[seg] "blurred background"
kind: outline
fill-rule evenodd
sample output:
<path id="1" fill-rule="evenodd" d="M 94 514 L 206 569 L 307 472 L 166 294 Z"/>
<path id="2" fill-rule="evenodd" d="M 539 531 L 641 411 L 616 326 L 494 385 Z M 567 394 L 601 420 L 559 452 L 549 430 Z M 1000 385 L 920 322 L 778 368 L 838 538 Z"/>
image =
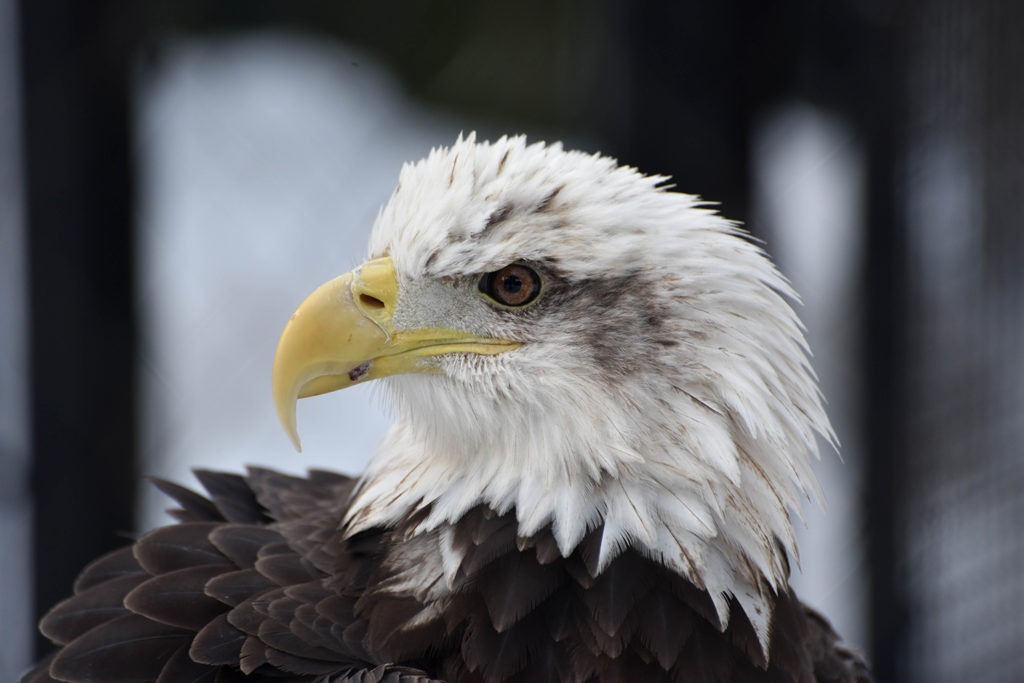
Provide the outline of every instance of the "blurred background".
<path id="1" fill-rule="evenodd" d="M 1024 3 L 1007 0 L 650 0 L 397 1 L 376 3 L 246 0 L 0 0 L 0 616 L 0 679 L 13 680 L 46 646 L 32 625 L 46 607 L 68 594 L 74 575 L 88 560 L 167 518 L 142 478 L 153 474 L 192 484 L 189 468 L 267 465 L 298 473 L 313 465 L 358 472 L 390 418 L 369 386 L 302 403 L 304 453 L 294 454 L 272 412 L 268 375 L 278 333 L 296 304 L 317 284 L 361 262 L 371 222 L 393 188 L 400 166 L 472 129 L 485 138 L 514 132 L 608 154 L 648 172 L 673 175 L 677 188 L 712 199 L 761 238 L 800 292 L 818 373 L 842 444 L 841 457 L 826 449 L 818 469 L 826 490 L 827 512 L 808 509 L 797 590 L 872 658 L 879 682 L 1020 682 L 1024 664 L 1024 44 Z"/>

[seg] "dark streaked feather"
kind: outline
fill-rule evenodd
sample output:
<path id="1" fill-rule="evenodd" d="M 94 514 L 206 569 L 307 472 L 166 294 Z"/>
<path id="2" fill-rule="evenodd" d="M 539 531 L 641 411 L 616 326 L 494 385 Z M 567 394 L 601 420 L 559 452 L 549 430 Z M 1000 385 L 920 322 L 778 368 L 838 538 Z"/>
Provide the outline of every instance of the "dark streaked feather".
<path id="1" fill-rule="evenodd" d="M 345 630 L 357 624 L 365 626 L 362 621 L 354 621 L 354 613 L 356 598 L 351 596 L 333 595 L 317 602 L 316 611 L 320 616 L 332 624 Z"/>
<path id="2" fill-rule="evenodd" d="M 529 652 L 529 662 L 512 680 L 521 681 L 525 683 L 533 683 L 536 679 L 536 672 L 545 672 L 546 677 L 553 681 L 561 682 L 579 680 L 579 677 L 575 675 L 575 666 L 572 655 L 567 656 L 565 652 L 553 647 L 546 646 L 542 638 Z"/>
<path id="3" fill-rule="evenodd" d="M 553 641 L 560 643 L 572 638 L 577 631 L 576 611 L 578 607 L 576 596 L 570 591 L 564 590 L 558 592 L 545 602 L 543 606 L 545 627 Z"/>
<path id="4" fill-rule="evenodd" d="M 527 553 L 513 553 L 507 560 L 493 564 L 478 578 L 477 588 L 483 600 L 495 631 L 505 631 L 533 610 L 567 580 L 564 573 L 537 563 L 532 555 Z"/>
<path id="5" fill-rule="evenodd" d="M 180 522 L 219 521 L 225 521 L 224 516 L 210 500 L 178 484 L 158 478 L 151 478 L 150 481 L 163 493 L 175 501 L 181 507 L 177 509 L 172 509 L 168 512 Z"/>
<path id="6" fill-rule="evenodd" d="M 207 595 L 225 604 L 233 607 L 260 594 L 278 587 L 276 583 L 261 574 L 256 569 L 248 568 L 230 572 L 222 573 L 210 579 L 205 585 L 204 589 Z"/>
<path id="7" fill-rule="evenodd" d="M 52 653 L 37 663 L 29 670 L 22 675 L 19 683 L 57 683 L 50 675 L 50 664 L 55 654 L 56 653 Z"/>
<path id="8" fill-rule="evenodd" d="M 344 511 L 340 509 L 320 510 L 313 516 L 299 520 L 289 520 L 278 525 L 280 532 L 289 539 L 289 546 L 314 568 L 326 575 L 341 571 L 343 575 L 352 559 L 346 543 L 342 542 L 342 534 L 338 528 L 338 519 L 344 515 Z"/>
<path id="9" fill-rule="evenodd" d="M 198 662 L 213 666 L 230 666 L 238 662 L 243 644 L 248 636 L 228 622 L 226 614 L 221 614 L 214 618 L 198 632 L 191 643 L 190 652 L 191 658 Z"/>
<path id="10" fill-rule="evenodd" d="M 149 573 L 155 575 L 201 565 L 217 565 L 232 566 L 230 561 L 209 541 L 208 535 L 217 525 L 213 522 L 195 522 L 163 527 L 146 534 L 133 547 L 135 556 L 141 566 Z"/>
<path id="11" fill-rule="evenodd" d="M 269 664 L 276 669 L 301 676 L 321 676 L 339 671 L 339 662 L 330 660 L 323 661 L 304 655 L 295 655 L 270 647 L 267 651 L 267 659 Z"/>
<path id="12" fill-rule="evenodd" d="M 216 675 L 216 670 L 195 662 L 189 655 L 189 648 L 183 645 L 171 657 L 164 666 L 156 683 L 212 683 Z"/>
<path id="13" fill-rule="evenodd" d="M 549 534 L 544 534 L 531 538 L 529 543 L 520 547 L 521 551 L 527 547 L 534 547 L 537 561 L 541 564 L 544 565 L 550 564 L 561 558 L 561 552 L 553 535 Z"/>
<path id="14" fill-rule="evenodd" d="M 307 476 L 308 480 L 320 487 L 329 488 L 333 491 L 339 502 L 346 502 L 341 494 L 351 494 L 358 482 L 358 478 L 336 472 L 335 471 L 313 468 L 308 471 Z"/>
<path id="15" fill-rule="evenodd" d="M 267 509 L 271 517 L 277 520 L 299 519 L 315 515 L 318 510 L 343 508 L 351 493 L 355 480 L 340 475 L 330 476 L 320 471 L 308 477 L 297 477 L 262 468 L 250 467 L 246 480 L 262 506 Z"/>
<path id="16" fill-rule="evenodd" d="M 734 670 L 739 659 L 727 650 L 715 631 L 698 627 L 687 641 L 679 661 L 680 666 L 675 669 L 681 673 L 686 672 L 686 676 L 680 678 L 688 683 L 718 683 L 734 680 Z"/>
<path id="17" fill-rule="evenodd" d="M 408 624 L 419 615 L 423 606 L 412 597 L 397 597 L 379 601 L 364 609 L 356 608 L 367 622 L 367 631 L 364 639 L 366 650 L 380 661 L 390 661 L 399 662 L 413 660 L 423 656 L 430 648 L 442 646 L 446 639 L 444 631 L 439 628 L 439 624 L 434 623 L 418 627 Z"/>
<path id="18" fill-rule="evenodd" d="M 814 610 L 803 608 L 807 617 L 809 651 L 814 662 L 816 680 L 821 683 L 829 682 L 871 683 L 872 677 L 862 654 L 843 645 L 839 637 L 824 618 Z"/>
<path id="19" fill-rule="evenodd" d="M 225 524 L 213 528 L 207 536 L 211 544 L 238 567 L 252 567 L 259 556 L 261 549 L 269 545 L 283 542 L 281 534 L 270 528 L 259 526 L 236 524 Z"/>
<path id="20" fill-rule="evenodd" d="M 80 593 L 94 586 L 112 579 L 129 574 L 140 574 L 145 572 L 134 557 L 131 547 L 124 547 L 103 556 L 92 562 L 83 569 L 74 583 L 73 589 L 75 593 Z"/>
<path id="21" fill-rule="evenodd" d="M 580 621 L 579 626 L 580 630 L 586 629 L 590 630 L 591 640 L 597 647 L 597 653 L 606 658 L 617 659 L 631 649 L 639 650 L 638 646 L 632 642 L 638 624 L 639 618 L 634 610 L 630 610 L 617 630 L 610 633 L 593 620 Z"/>
<path id="22" fill-rule="evenodd" d="M 273 649 L 312 659 L 337 662 L 344 659 L 336 649 L 326 647 L 299 637 L 292 628 L 293 616 L 302 603 L 290 597 L 282 596 L 273 601 L 268 608 L 268 618 L 261 623 L 258 634 L 261 640 Z"/>
<path id="23" fill-rule="evenodd" d="M 389 665 L 382 665 L 371 669 L 364 669 L 357 671 L 353 671 L 337 679 L 332 679 L 332 683 L 446 683 L 428 676 L 425 672 L 407 667 L 397 667 Z"/>
<path id="24" fill-rule="evenodd" d="M 804 606 L 788 591 L 779 595 L 772 617 L 771 631 L 772 635 L 772 646 L 770 654 L 772 666 L 787 672 L 791 680 L 806 683 L 814 683 L 814 668 L 810 653 L 806 647 L 809 629 Z"/>
<path id="25" fill-rule="evenodd" d="M 508 515 L 498 517 L 480 505 L 472 510 L 456 525 L 453 544 L 455 551 L 462 556 L 460 570 L 466 577 L 471 577 L 496 558 L 509 552 L 516 546 L 515 517 Z"/>
<path id="26" fill-rule="evenodd" d="M 292 619 L 289 624 L 289 628 L 296 637 L 313 646 L 333 648 L 338 651 L 354 652 L 354 648 L 345 645 L 343 639 L 337 638 L 332 629 L 333 624 L 319 615 L 314 604 L 301 604 L 296 609 Z"/>
<path id="27" fill-rule="evenodd" d="M 268 648 L 255 636 L 246 637 L 240 652 L 239 663 L 239 668 L 244 674 L 249 675 L 258 669 L 268 665 Z"/>
<path id="28" fill-rule="evenodd" d="M 641 642 L 656 659 L 662 668 L 668 670 L 678 659 L 684 645 L 694 629 L 694 613 L 680 605 L 674 597 L 656 593 L 648 596 L 639 608 L 640 618 L 637 635 Z"/>
<path id="29" fill-rule="evenodd" d="M 585 534 L 579 545 L 574 553 L 574 555 L 581 559 L 590 577 L 596 576 L 598 573 L 597 568 L 599 563 L 600 551 L 604 530 L 604 526 L 600 525 Z"/>
<path id="30" fill-rule="evenodd" d="M 560 564 L 570 577 L 584 590 L 588 590 L 593 586 L 595 581 L 594 577 L 587 568 L 584 561 L 578 552 L 572 555 Z"/>
<path id="31" fill-rule="evenodd" d="M 618 634 L 625 620 L 636 607 L 638 602 L 653 588 L 649 580 L 645 581 L 643 577 L 652 575 L 649 561 L 633 552 L 627 552 L 615 560 L 602 574 L 597 577 L 593 586 L 584 592 L 584 603 L 589 609 L 595 623 L 608 635 Z"/>
<path id="32" fill-rule="evenodd" d="M 666 589 L 682 601 L 688 609 L 692 610 L 704 620 L 714 624 L 718 623 L 717 613 L 710 595 L 704 590 L 685 580 L 679 580 L 675 577 L 670 575 L 664 584 Z"/>
<path id="33" fill-rule="evenodd" d="M 257 500 L 253 491 L 242 475 L 206 470 L 195 470 L 194 474 L 209 494 L 212 502 L 221 513 L 226 521 L 237 523 L 254 524 L 264 524 L 270 520 Z"/>
<path id="34" fill-rule="evenodd" d="M 266 617 L 266 608 L 275 593 L 280 591 L 280 587 L 272 591 L 265 593 L 242 602 L 227 614 L 227 620 L 233 626 L 243 632 L 254 636 L 258 634 L 260 625 Z"/>
<path id="35" fill-rule="evenodd" d="M 140 573 L 123 575 L 91 587 L 63 601 L 51 609 L 40 622 L 40 632 L 55 642 L 63 644 L 71 641 L 104 622 L 129 613 L 123 604 L 123 596 L 145 580 L 148 576 Z"/>
<path id="36" fill-rule="evenodd" d="M 208 580 L 220 574 L 224 570 L 222 565 L 202 565 L 194 567 L 189 567 L 158 575 L 138 585 L 125 596 L 123 605 L 133 612 L 154 621 L 196 632 L 223 612 L 224 605 L 206 594 L 205 585 Z"/>
<path id="37" fill-rule="evenodd" d="M 469 671 L 480 671 L 486 681 L 502 681 L 524 669 L 528 664 L 530 650 L 538 648 L 544 633 L 543 623 L 536 613 L 515 628 L 499 633 L 494 630 L 486 613 L 479 611 L 470 618 L 462 643 L 461 654 Z"/>
<path id="38" fill-rule="evenodd" d="M 255 564 L 256 570 L 280 586 L 288 586 L 306 582 L 315 579 L 323 578 L 323 575 L 318 572 L 307 562 L 302 558 L 290 553 L 279 553 L 260 557 Z"/>
<path id="39" fill-rule="evenodd" d="M 186 631 L 153 622 L 139 615 L 129 614 L 114 619 L 93 629 L 65 646 L 56 656 L 51 664 L 51 673 L 55 678 L 72 682 L 92 683 L 96 681 L 115 683 L 131 683 L 155 680 L 161 672 L 164 665 L 179 648 L 188 644 L 191 635 Z"/>

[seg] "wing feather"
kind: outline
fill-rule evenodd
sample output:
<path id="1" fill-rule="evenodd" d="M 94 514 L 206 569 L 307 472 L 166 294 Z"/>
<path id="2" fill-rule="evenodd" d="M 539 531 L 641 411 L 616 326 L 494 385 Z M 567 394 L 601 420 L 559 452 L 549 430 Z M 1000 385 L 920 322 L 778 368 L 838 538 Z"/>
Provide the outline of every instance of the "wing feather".
<path id="1" fill-rule="evenodd" d="M 221 553 L 239 567 L 252 567 L 257 560 L 261 549 L 283 540 L 279 532 L 268 527 L 239 524 L 224 524 L 212 528 L 208 535 L 209 542 Z"/>
<path id="2" fill-rule="evenodd" d="M 111 552 L 95 560 L 85 567 L 75 581 L 73 587 L 74 594 L 80 593 L 111 579 L 130 574 L 144 574 L 144 571 L 133 554 L 131 546 Z"/>
<path id="3" fill-rule="evenodd" d="M 185 487 L 169 481 L 152 477 L 151 481 L 155 487 L 177 503 L 181 507 L 169 510 L 169 513 L 180 522 L 225 521 L 223 514 L 209 499 Z"/>
<path id="4" fill-rule="evenodd" d="M 212 503 L 220 512 L 225 520 L 230 522 L 259 525 L 267 523 L 270 519 L 257 500 L 255 493 L 245 478 L 237 474 L 204 470 L 196 470 L 195 475 L 209 495 Z"/>
<path id="5" fill-rule="evenodd" d="M 373 559 L 349 554 L 336 528 L 353 483 L 346 477 L 317 471 L 305 479 L 260 470 L 252 481 L 239 475 L 202 471 L 196 474 L 209 493 L 209 498 L 165 481 L 156 484 L 180 506 L 176 515 L 183 522 L 149 532 L 133 544 L 90 563 L 76 582 L 76 594 L 51 610 L 41 624 L 43 631 L 63 648 L 28 674 L 24 680 L 113 681 L 202 681 L 232 683 L 251 673 L 258 681 L 277 672 L 312 677 L 367 668 L 362 641 L 344 637 L 356 620 L 353 599 L 339 596 L 348 578 L 373 576 L 355 566 Z M 306 518 L 276 520 L 260 499 L 273 502 L 278 514 L 306 514 Z M 310 557 L 336 570 L 331 589 L 324 585 L 330 578 Z M 341 499 L 323 495 L 327 492 L 344 492 Z"/>
<path id="6" fill-rule="evenodd" d="M 203 565 L 233 566 L 229 559 L 224 556 L 209 540 L 209 533 L 218 526 L 216 522 L 193 522 L 158 528 L 139 539 L 133 547 L 134 554 L 140 565 L 152 576 L 183 569 Z"/>
<path id="7" fill-rule="evenodd" d="M 276 583 L 263 575 L 253 568 L 245 568 L 216 575 L 206 582 L 204 589 L 206 594 L 224 604 L 235 607 L 246 600 L 279 587 Z"/>
<path id="8" fill-rule="evenodd" d="M 688 639 L 695 628 L 693 612 L 684 608 L 679 602 L 673 599 L 667 599 L 662 595 L 654 595 L 648 597 L 640 608 L 640 622 L 638 626 L 638 637 L 664 670 L 669 670 L 677 661 Z"/>
<path id="9" fill-rule="evenodd" d="M 189 648 L 183 646 L 178 649 L 165 664 L 155 683 L 212 683 L 216 676 L 216 670 L 196 662 L 189 655 Z"/>
<path id="10" fill-rule="evenodd" d="M 207 594 L 205 588 L 206 582 L 224 571 L 223 565 L 201 565 L 184 568 L 158 575 L 140 584 L 125 595 L 123 602 L 127 609 L 151 620 L 194 632 L 201 630 L 205 625 L 222 613 L 224 605 Z"/>
<path id="11" fill-rule="evenodd" d="M 493 626 L 498 632 L 503 632 L 519 621 L 555 592 L 567 579 L 561 572 L 537 563 L 530 553 L 515 553 L 505 561 L 493 563 L 478 579 L 478 589 L 483 599 Z"/>
<path id="12" fill-rule="evenodd" d="M 243 645 L 248 637 L 245 633 L 228 623 L 227 614 L 220 614 L 203 627 L 194 637 L 190 649 L 190 656 L 194 661 L 211 666 L 230 666 L 235 665 L 239 662 Z"/>
<path id="13" fill-rule="evenodd" d="M 57 643 L 66 644 L 101 624 L 128 613 L 123 604 L 123 596 L 146 579 L 147 575 L 140 573 L 122 575 L 93 586 L 59 603 L 41 620 L 39 628 L 44 635 Z"/>
<path id="14" fill-rule="evenodd" d="M 187 631 L 151 621 L 139 615 L 126 614 L 98 626 L 64 646 L 55 657 L 50 666 L 51 675 L 60 680 L 76 682 L 81 681 L 101 681 L 113 683 L 140 683 L 158 678 L 165 664 L 180 647 L 187 646 L 192 635 Z"/>

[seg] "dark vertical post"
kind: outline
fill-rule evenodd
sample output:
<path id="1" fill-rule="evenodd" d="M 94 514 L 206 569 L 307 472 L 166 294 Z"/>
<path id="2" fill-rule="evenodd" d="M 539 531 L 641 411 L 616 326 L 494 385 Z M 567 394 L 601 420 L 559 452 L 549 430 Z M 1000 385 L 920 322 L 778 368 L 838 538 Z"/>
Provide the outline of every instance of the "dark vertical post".
<path id="1" fill-rule="evenodd" d="M 27 219 L 29 240 L 31 393 L 35 532 L 35 601 L 38 614 L 68 594 L 77 571 L 97 554 L 120 544 L 117 533 L 133 530 L 135 422 L 135 318 L 133 312 L 133 218 L 129 86 L 133 47 L 140 31 L 133 21 L 138 12 L 128 0 L 21 0 L 20 7 Z M 40 638 L 39 651 L 47 649 Z"/>
<path id="2" fill-rule="evenodd" d="M 607 135 L 625 160 L 651 173 L 670 174 L 679 189 L 721 201 L 724 215 L 745 221 L 749 186 L 748 160 L 750 120 L 754 110 L 748 98 L 742 4 L 736 0 L 712 3 L 684 3 L 660 0 L 648 3 L 622 2 L 617 9 L 625 16 L 628 45 L 623 83 L 614 85 L 627 93 L 626 114 L 618 124 L 623 128 Z"/>
<path id="3" fill-rule="evenodd" d="M 907 151 L 905 90 L 907 77 L 906 34 L 895 9 L 888 19 L 865 27 L 858 48 L 861 73 L 872 75 L 871 100 L 856 112 L 867 149 L 868 159 L 865 252 L 862 276 L 862 297 L 864 391 L 862 408 L 866 462 L 863 508 L 867 524 L 870 598 L 869 619 L 872 666 L 878 682 L 905 681 L 911 616 L 903 557 L 906 551 L 903 507 L 907 492 L 906 485 L 910 383 L 910 288 L 906 213 L 901 191 Z"/>

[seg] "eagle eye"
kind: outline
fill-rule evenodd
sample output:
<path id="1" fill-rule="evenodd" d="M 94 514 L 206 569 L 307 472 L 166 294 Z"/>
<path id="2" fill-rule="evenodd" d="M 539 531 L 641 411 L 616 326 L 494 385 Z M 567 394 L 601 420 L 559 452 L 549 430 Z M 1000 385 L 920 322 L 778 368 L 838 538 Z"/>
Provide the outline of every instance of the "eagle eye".
<path id="1" fill-rule="evenodd" d="M 539 274 L 531 268 L 519 263 L 506 266 L 499 270 L 484 274 L 481 278 L 479 284 L 479 290 L 498 303 L 510 307 L 522 307 L 534 301 L 541 291 L 541 279 Z"/>

